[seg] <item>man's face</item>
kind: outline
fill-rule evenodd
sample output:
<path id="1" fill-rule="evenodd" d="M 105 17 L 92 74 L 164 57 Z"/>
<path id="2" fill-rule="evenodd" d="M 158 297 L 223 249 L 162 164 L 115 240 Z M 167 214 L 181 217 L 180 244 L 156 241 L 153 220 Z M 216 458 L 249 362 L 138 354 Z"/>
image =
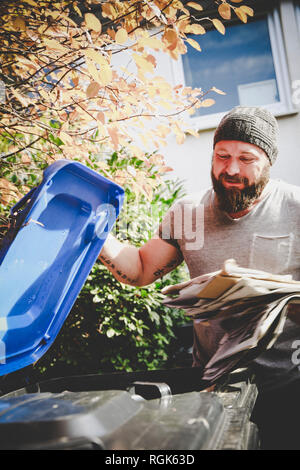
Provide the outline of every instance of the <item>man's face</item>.
<path id="1" fill-rule="evenodd" d="M 270 164 L 265 152 L 255 145 L 239 141 L 219 141 L 215 146 L 213 156 L 211 175 L 214 189 L 218 197 L 220 208 L 230 213 L 236 213 L 244 210 L 251 206 L 255 200 L 259 198 L 263 190 L 269 179 L 269 174 Z"/>

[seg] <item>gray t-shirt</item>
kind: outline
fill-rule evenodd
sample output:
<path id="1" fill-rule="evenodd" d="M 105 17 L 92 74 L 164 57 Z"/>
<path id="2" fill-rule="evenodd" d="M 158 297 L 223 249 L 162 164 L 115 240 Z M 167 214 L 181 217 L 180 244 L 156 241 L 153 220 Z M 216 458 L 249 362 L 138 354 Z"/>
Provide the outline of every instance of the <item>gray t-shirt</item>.
<path id="1" fill-rule="evenodd" d="M 234 258 L 240 266 L 263 270 L 278 274 L 291 274 L 294 280 L 300 280 L 300 188 L 280 181 L 270 180 L 264 192 L 264 196 L 249 213 L 238 219 L 232 219 L 229 215 L 218 208 L 216 196 L 212 188 L 184 198 L 174 204 L 161 223 L 159 233 L 160 237 L 177 246 L 180 250 L 188 268 L 191 278 L 220 269 L 226 259 Z M 257 358 L 253 364 L 258 381 L 263 385 L 264 390 L 276 388 L 300 379 L 300 373 L 293 357 L 295 350 L 295 341 L 300 339 L 300 326 L 287 319 L 282 333 L 272 348 Z M 216 350 L 217 344 L 225 332 L 214 327 L 213 322 L 203 324 L 195 319 L 194 324 L 194 346 L 193 351 L 194 365 L 204 366 Z"/>

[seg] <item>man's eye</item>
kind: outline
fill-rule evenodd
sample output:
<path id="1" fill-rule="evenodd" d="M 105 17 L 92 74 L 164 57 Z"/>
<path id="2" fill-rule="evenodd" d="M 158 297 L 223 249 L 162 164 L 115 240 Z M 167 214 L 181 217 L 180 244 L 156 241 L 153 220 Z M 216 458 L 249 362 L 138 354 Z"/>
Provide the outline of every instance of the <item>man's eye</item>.
<path id="1" fill-rule="evenodd" d="M 230 157 L 227 155 L 219 155 L 217 156 L 221 159 L 226 159 Z"/>

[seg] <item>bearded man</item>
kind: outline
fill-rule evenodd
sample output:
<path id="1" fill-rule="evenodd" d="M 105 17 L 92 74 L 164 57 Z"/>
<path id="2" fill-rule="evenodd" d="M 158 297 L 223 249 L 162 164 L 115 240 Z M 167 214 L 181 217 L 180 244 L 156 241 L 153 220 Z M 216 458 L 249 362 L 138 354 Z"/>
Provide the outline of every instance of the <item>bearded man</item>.
<path id="1" fill-rule="evenodd" d="M 263 270 L 276 274 L 290 274 L 296 280 L 300 280 L 300 188 L 283 182 L 270 179 L 270 169 L 277 157 L 277 122 L 273 115 L 263 108 L 237 107 L 224 116 L 214 134 L 211 176 L 213 187 L 182 199 L 174 204 L 162 221 L 157 235 L 139 249 L 119 242 L 109 235 L 100 255 L 100 259 L 121 282 L 139 286 L 149 284 L 176 267 L 184 260 L 188 268 L 191 278 L 218 270 L 226 259 L 234 258 L 240 266 Z M 295 321 L 295 312 L 291 312 L 285 323 L 284 330 L 272 348 L 252 361 L 260 396 L 254 413 L 261 432 L 263 448 L 288 449 L 300 449 L 298 426 L 300 415 L 300 373 L 297 365 L 292 359 L 296 342 L 300 340 L 300 328 Z M 225 333 L 210 322 L 204 324 L 195 319 L 194 327 L 193 366 L 204 367 L 215 352 L 219 341 Z"/>

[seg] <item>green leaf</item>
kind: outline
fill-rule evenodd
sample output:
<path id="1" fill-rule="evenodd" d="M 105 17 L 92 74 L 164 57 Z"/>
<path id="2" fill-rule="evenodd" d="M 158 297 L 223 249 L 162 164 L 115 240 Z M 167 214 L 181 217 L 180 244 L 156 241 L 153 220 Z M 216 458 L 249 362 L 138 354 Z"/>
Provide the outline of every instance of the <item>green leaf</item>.
<path id="1" fill-rule="evenodd" d="M 115 330 L 113 328 L 109 328 L 106 333 L 106 335 L 108 338 L 112 338 L 115 334 Z"/>

